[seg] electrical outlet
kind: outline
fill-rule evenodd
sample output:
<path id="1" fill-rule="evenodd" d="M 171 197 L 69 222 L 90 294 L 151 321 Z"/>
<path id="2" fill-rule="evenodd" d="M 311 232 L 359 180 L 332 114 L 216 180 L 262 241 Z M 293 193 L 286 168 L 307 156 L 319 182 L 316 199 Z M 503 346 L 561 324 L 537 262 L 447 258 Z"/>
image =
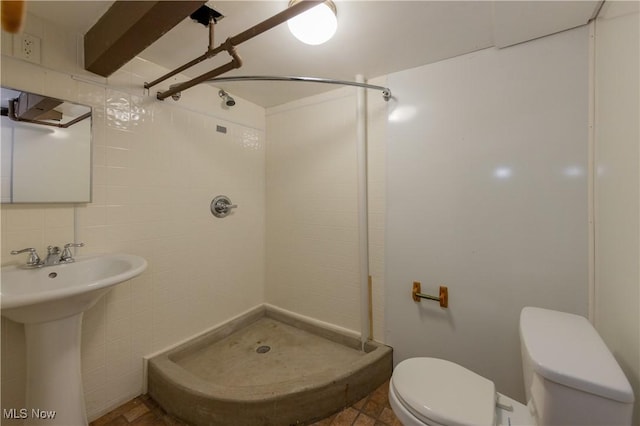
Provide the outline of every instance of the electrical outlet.
<path id="1" fill-rule="evenodd" d="M 22 33 L 14 36 L 14 56 L 21 59 L 38 64 L 41 62 L 40 58 L 41 52 L 40 53 L 41 39 L 30 34 Z"/>

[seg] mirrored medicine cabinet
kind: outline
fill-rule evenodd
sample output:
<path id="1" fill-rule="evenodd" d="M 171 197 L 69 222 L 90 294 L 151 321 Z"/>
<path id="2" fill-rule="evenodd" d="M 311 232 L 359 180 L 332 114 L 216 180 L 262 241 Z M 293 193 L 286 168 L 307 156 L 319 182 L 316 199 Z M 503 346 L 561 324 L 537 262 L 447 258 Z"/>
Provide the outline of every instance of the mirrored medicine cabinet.
<path id="1" fill-rule="evenodd" d="M 23 91 L 0 87 L 1 94 L 0 175 L 0 202 L 5 203 L 85 203 L 91 201 L 91 134 L 92 112 L 91 107 L 63 100 Z"/>

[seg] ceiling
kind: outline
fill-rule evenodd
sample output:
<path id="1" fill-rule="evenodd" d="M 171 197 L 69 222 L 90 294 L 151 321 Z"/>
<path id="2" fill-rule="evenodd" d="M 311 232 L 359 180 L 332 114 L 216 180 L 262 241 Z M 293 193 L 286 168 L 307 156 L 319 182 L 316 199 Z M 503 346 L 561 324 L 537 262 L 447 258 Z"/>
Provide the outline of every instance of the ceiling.
<path id="1" fill-rule="evenodd" d="M 338 13 L 339 29 L 331 41 L 319 46 L 306 46 L 290 34 L 286 25 L 280 25 L 238 46 L 237 50 L 243 61 L 243 68 L 224 75 L 274 75 L 305 76 L 354 80 L 356 73 L 371 78 L 434 62 L 492 46 L 504 47 L 585 24 L 596 14 L 602 1 L 416 1 L 335 0 Z M 187 18 L 142 52 L 140 57 L 168 68 L 173 69 L 204 53 L 208 44 L 208 29 Z M 207 5 L 226 15 L 215 27 L 215 45 L 285 9 L 289 1 L 237 1 L 210 1 Z M 277 105 L 332 89 L 334 86 L 306 83 L 265 82 L 227 82 L 215 84 L 236 96 L 266 107 Z M 109 1 L 28 1 L 29 12 L 83 34 L 91 27 L 113 2 Z M 225 53 L 189 69 L 185 74 L 193 78 L 230 60 Z"/>

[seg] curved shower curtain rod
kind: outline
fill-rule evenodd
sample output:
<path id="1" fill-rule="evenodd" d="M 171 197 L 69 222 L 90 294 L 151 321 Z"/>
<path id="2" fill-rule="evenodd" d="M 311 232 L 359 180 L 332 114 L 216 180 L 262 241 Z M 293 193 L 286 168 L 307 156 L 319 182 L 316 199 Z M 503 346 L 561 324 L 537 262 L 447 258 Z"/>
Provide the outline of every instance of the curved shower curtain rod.
<path id="1" fill-rule="evenodd" d="M 285 81 L 306 82 L 353 86 L 382 91 L 383 100 L 388 101 L 391 97 L 391 90 L 386 87 L 357 82 L 348 81 L 323 78 L 296 76 L 231 76 L 229 77 L 217 77 L 206 80 L 208 82 L 222 82 L 245 81 Z"/>

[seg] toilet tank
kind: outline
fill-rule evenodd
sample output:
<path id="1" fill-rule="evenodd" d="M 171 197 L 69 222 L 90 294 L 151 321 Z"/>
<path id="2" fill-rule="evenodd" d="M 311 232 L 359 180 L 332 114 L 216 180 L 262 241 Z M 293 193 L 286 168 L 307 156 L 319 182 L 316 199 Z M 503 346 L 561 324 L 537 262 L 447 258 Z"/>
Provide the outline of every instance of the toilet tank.
<path id="1" fill-rule="evenodd" d="M 538 425 L 631 425 L 634 397 L 630 384 L 613 356 L 589 321 L 580 316 L 541 308 L 526 307 L 522 310 L 520 318 L 520 333 L 524 380 L 527 403 Z"/>

